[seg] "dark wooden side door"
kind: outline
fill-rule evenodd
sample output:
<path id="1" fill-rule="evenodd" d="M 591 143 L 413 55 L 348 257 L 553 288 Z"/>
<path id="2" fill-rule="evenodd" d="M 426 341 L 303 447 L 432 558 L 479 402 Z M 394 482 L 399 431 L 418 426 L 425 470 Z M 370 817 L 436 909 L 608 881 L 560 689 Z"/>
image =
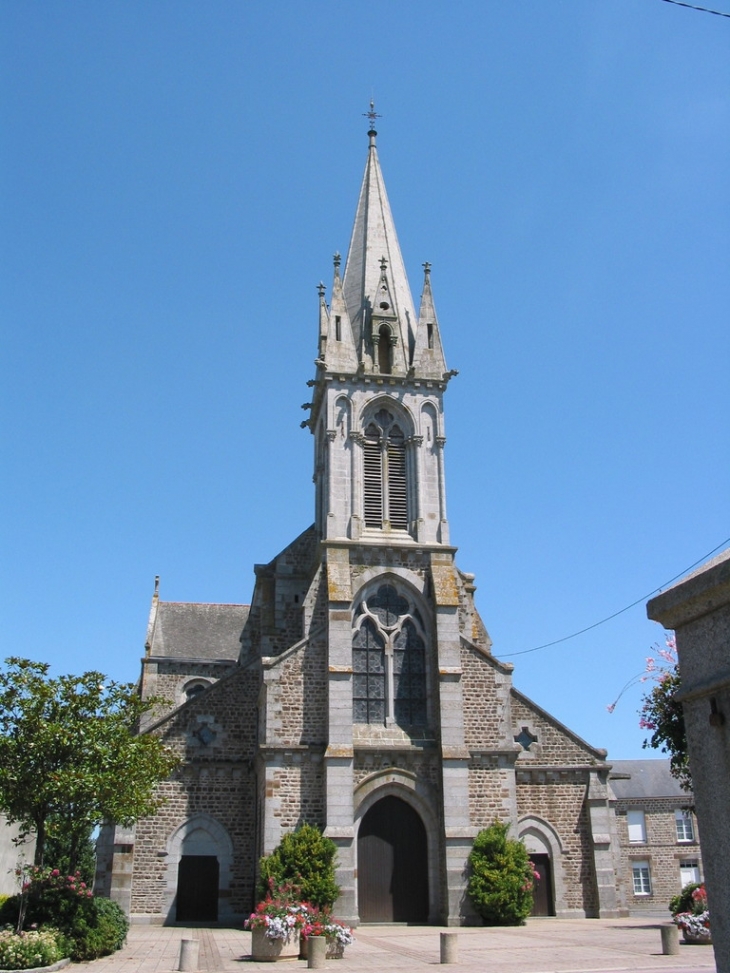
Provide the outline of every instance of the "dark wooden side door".
<path id="1" fill-rule="evenodd" d="M 541 854 L 531 853 L 530 858 L 541 878 L 535 881 L 533 892 L 533 906 L 531 916 L 550 916 L 554 915 L 551 860 L 548 854 Z"/>
<path id="2" fill-rule="evenodd" d="M 176 922 L 216 922 L 218 918 L 219 864 L 217 856 L 203 856 L 183 855 L 179 861 L 178 872 Z"/>
<path id="3" fill-rule="evenodd" d="M 388 795 L 376 803 L 366 814 L 360 826 L 358 837 L 358 883 L 359 913 L 361 922 L 402 922 L 427 923 L 429 904 L 427 846 L 426 831 L 420 816 L 409 804 L 398 798 Z"/>

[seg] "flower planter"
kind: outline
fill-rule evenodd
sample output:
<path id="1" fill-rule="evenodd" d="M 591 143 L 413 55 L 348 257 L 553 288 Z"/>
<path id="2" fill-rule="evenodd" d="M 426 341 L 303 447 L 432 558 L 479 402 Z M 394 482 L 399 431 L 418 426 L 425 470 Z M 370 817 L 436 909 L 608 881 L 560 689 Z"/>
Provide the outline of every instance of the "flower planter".
<path id="1" fill-rule="evenodd" d="M 342 959 L 344 955 L 345 945 L 333 938 L 327 938 L 326 960 Z M 308 938 L 302 938 L 300 942 L 299 953 L 299 959 L 304 960 L 308 960 Z"/>
<path id="2" fill-rule="evenodd" d="M 342 959 L 344 955 L 345 945 L 340 942 L 336 939 L 328 939 L 326 955 L 326 959 Z"/>
<path id="3" fill-rule="evenodd" d="M 293 930 L 287 940 L 269 938 L 263 928 L 254 928 L 252 932 L 252 960 L 256 962 L 273 962 L 283 960 L 299 958 L 300 951 L 299 930 Z"/>
<path id="4" fill-rule="evenodd" d="M 708 928 L 695 932 L 685 929 L 682 930 L 683 942 L 687 944 L 712 945 L 711 930 Z"/>

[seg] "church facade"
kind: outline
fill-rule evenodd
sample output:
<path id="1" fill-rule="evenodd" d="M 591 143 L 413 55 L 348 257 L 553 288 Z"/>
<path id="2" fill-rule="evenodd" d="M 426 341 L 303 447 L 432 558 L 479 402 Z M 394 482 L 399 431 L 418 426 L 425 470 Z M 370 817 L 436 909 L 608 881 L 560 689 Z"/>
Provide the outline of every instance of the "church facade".
<path id="1" fill-rule="evenodd" d="M 320 285 L 317 356 L 307 423 L 314 440 L 315 522 L 266 565 L 257 565 L 250 606 L 166 602 L 153 596 L 140 684 L 142 694 L 166 697 L 170 706 L 146 726 L 180 754 L 182 767 L 159 789 L 166 800 L 159 813 L 130 829 L 107 827 L 100 838 L 97 888 L 120 901 L 135 921 L 238 921 L 253 908 L 257 860 L 274 849 L 284 834 L 305 822 L 321 827 L 338 847 L 339 916 L 348 922 L 403 921 L 456 925 L 476 921 L 465 891 L 468 853 L 477 832 L 499 818 L 524 840 L 541 875 L 535 911 L 545 915 L 610 917 L 625 913 L 622 889 L 617 886 L 620 858 L 606 753 L 587 744 L 512 686 L 512 666 L 499 661 L 474 602 L 474 577 L 457 568 L 446 511 L 444 398 L 450 379 L 432 293 L 430 267 L 425 263 L 420 307 L 415 311 L 371 129 L 366 165 L 344 272 L 336 255 L 329 305 Z"/>

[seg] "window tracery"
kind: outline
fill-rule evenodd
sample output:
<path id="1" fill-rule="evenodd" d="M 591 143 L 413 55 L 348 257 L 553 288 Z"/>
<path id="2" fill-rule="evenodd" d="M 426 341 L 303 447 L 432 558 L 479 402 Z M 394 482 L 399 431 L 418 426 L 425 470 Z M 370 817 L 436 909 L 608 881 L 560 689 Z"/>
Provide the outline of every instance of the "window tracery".
<path id="1" fill-rule="evenodd" d="M 420 613 L 393 585 L 385 584 L 364 598 L 356 609 L 353 639 L 353 719 L 355 723 L 382 724 L 395 723 L 402 727 L 424 726 L 427 722 L 427 688 L 424 626 Z"/>

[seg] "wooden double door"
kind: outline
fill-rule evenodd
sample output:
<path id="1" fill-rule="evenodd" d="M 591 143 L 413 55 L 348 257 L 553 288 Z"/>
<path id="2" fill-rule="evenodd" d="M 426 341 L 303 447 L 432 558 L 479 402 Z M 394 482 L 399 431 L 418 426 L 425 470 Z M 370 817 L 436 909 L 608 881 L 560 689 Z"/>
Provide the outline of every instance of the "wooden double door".
<path id="1" fill-rule="evenodd" d="M 394 796 L 386 796 L 377 802 L 365 815 L 359 828 L 357 850 L 359 916 L 361 922 L 392 922 L 427 923 L 429 910 L 428 860 L 426 829 L 418 813 L 406 802 Z"/>
<path id="2" fill-rule="evenodd" d="M 218 918 L 219 874 L 219 862 L 217 856 L 203 855 L 183 855 L 179 860 L 176 908 L 176 922 L 216 922 Z"/>

